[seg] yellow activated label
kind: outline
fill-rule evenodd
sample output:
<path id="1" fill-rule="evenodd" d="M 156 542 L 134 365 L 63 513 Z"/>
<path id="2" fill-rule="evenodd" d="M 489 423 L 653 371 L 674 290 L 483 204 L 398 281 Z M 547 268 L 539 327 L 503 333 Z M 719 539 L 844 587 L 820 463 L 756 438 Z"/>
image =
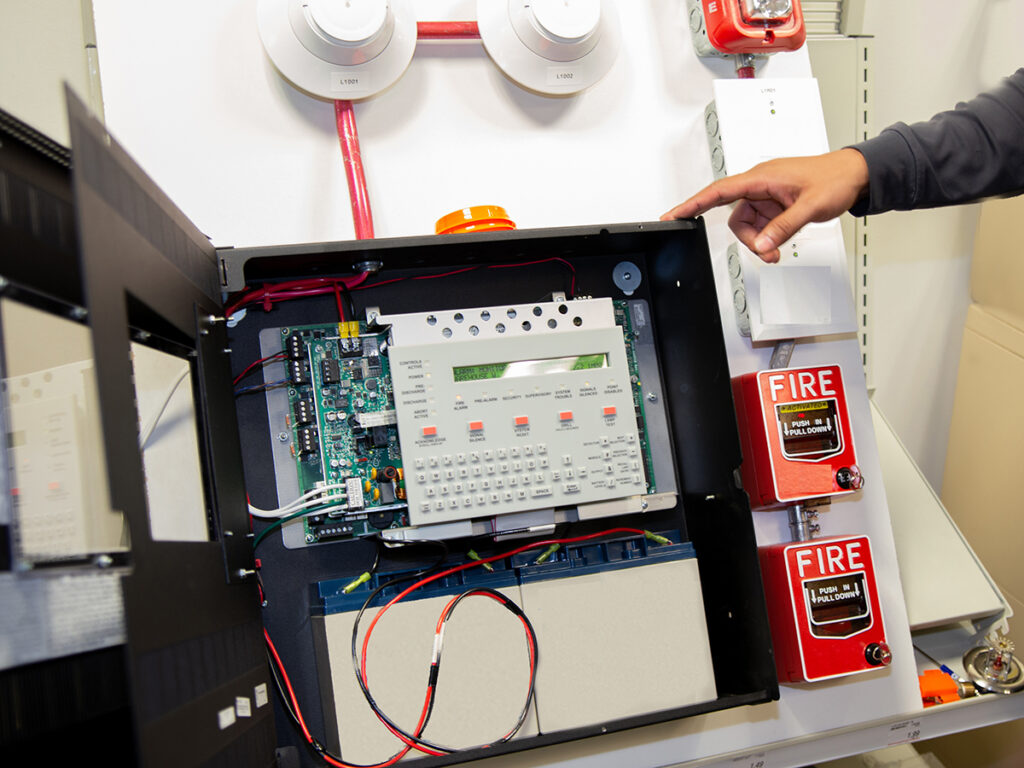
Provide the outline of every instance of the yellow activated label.
<path id="1" fill-rule="evenodd" d="M 823 410 L 829 408 L 829 401 L 814 401 L 812 402 L 807 402 L 784 404 L 777 406 L 779 413 L 793 413 L 805 411 Z"/>

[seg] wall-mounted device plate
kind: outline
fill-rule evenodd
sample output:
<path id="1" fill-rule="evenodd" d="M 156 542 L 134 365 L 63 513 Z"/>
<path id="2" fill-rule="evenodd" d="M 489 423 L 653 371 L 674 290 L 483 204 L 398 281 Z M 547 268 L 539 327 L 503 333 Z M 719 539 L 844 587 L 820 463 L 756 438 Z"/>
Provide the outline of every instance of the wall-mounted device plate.
<path id="1" fill-rule="evenodd" d="M 749 334 L 755 342 L 857 331 L 852 302 L 841 230 L 837 220 L 809 225 L 780 247 L 781 260 L 775 265 L 766 264 L 744 246 L 736 244 L 737 258 L 730 258 L 730 272 L 738 311 L 746 316 L 739 325 L 749 325 Z M 705 122 L 715 178 L 741 173 L 760 163 L 777 157 L 806 156 L 829 151 L 817 82 L 813 79 L 759 80 L 715 80 L 714 85 L 715 100 L 705 111 Z"/>

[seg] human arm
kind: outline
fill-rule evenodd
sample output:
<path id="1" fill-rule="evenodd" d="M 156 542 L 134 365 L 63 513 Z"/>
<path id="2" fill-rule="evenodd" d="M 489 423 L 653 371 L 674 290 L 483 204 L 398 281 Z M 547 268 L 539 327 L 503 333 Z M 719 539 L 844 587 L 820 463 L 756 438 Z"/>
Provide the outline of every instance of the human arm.
<path id="1" fill-rule="evenodd" d="M 807 223 L 828 221 L 850 208 L 865 193 L 868 183 L 868 168 L 862 154 L 855 149 L 847 148 L 817 156 L 775 159 L 758 165 L 746 172 L 721 178 L 663 215 L 662 220 L 693 217 L 721 205 L 739 201 L 729 220 L 729 226 L 741 242 L 767 262 L 779 261 L 779 246 L 794 235 Z"/>
<path id="2" fill-rule="evenodd" d="M 909 125 L 898 123 L 883 130 L 879 136 L 855 146 L 865 157 L 870 170 L 868 194 L 850 211 L 856 215 L 941 206 L 969 202 L 991 196 L 1016 194 L 1024 191 L 1024 69 L 1020 69 L 995 88 L 926 121 Z"/>
<path id="3" fill-rule="evenodd" d="M 990 196 L 1024 193 L 1024 69 L 1020 69 L 996 88 L 927 121 L 910 125 L 899 123 L 884 130 L 878 137 L 839 151 L 808 158 L 784 158 L 755 166 L 751 171 L 716 181 L 664 215 L 662 219 L 693 217 L 717 206 L 740 200 L 728 223 L 740 241 L 766 261 L 778 261 L 778 246 L 810 221 L 825 221 L 848 209 L 855 215 L 957 204 Z"/>

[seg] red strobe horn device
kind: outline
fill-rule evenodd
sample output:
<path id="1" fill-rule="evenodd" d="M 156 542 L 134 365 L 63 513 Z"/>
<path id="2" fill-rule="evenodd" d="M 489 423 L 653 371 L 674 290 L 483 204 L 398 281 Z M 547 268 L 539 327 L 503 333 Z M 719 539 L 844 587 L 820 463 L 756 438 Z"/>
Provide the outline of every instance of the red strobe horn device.
<path id="1" fill-rule="evenodd" d="M 796 50 L 803 45 L 806 35 L 800 0 L 688 0 L 690 25 L 697 55 L 702 57 L 741 54 L 766 54 L 778 51 Z"/>

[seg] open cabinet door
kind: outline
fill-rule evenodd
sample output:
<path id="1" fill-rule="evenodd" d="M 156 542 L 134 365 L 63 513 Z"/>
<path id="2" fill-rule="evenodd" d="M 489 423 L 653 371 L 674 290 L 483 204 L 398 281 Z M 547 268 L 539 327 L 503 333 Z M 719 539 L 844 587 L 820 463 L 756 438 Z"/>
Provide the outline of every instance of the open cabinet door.
<path id="1" fill-rule="evenodd" d="M 130 573 L 124 580 L 124 602 L 130 682 L 140 763 L 148 766 L 225 765 L 268 766 L 274 763 L 275 741 L 268 669 L 265 658 L 237 430 L 215 252 L 210 243 L 141 170 L 69 90 L 73 186 L 86 307 L 92 339 L 110 506 L 124 513 L 130 545 Z"/>

